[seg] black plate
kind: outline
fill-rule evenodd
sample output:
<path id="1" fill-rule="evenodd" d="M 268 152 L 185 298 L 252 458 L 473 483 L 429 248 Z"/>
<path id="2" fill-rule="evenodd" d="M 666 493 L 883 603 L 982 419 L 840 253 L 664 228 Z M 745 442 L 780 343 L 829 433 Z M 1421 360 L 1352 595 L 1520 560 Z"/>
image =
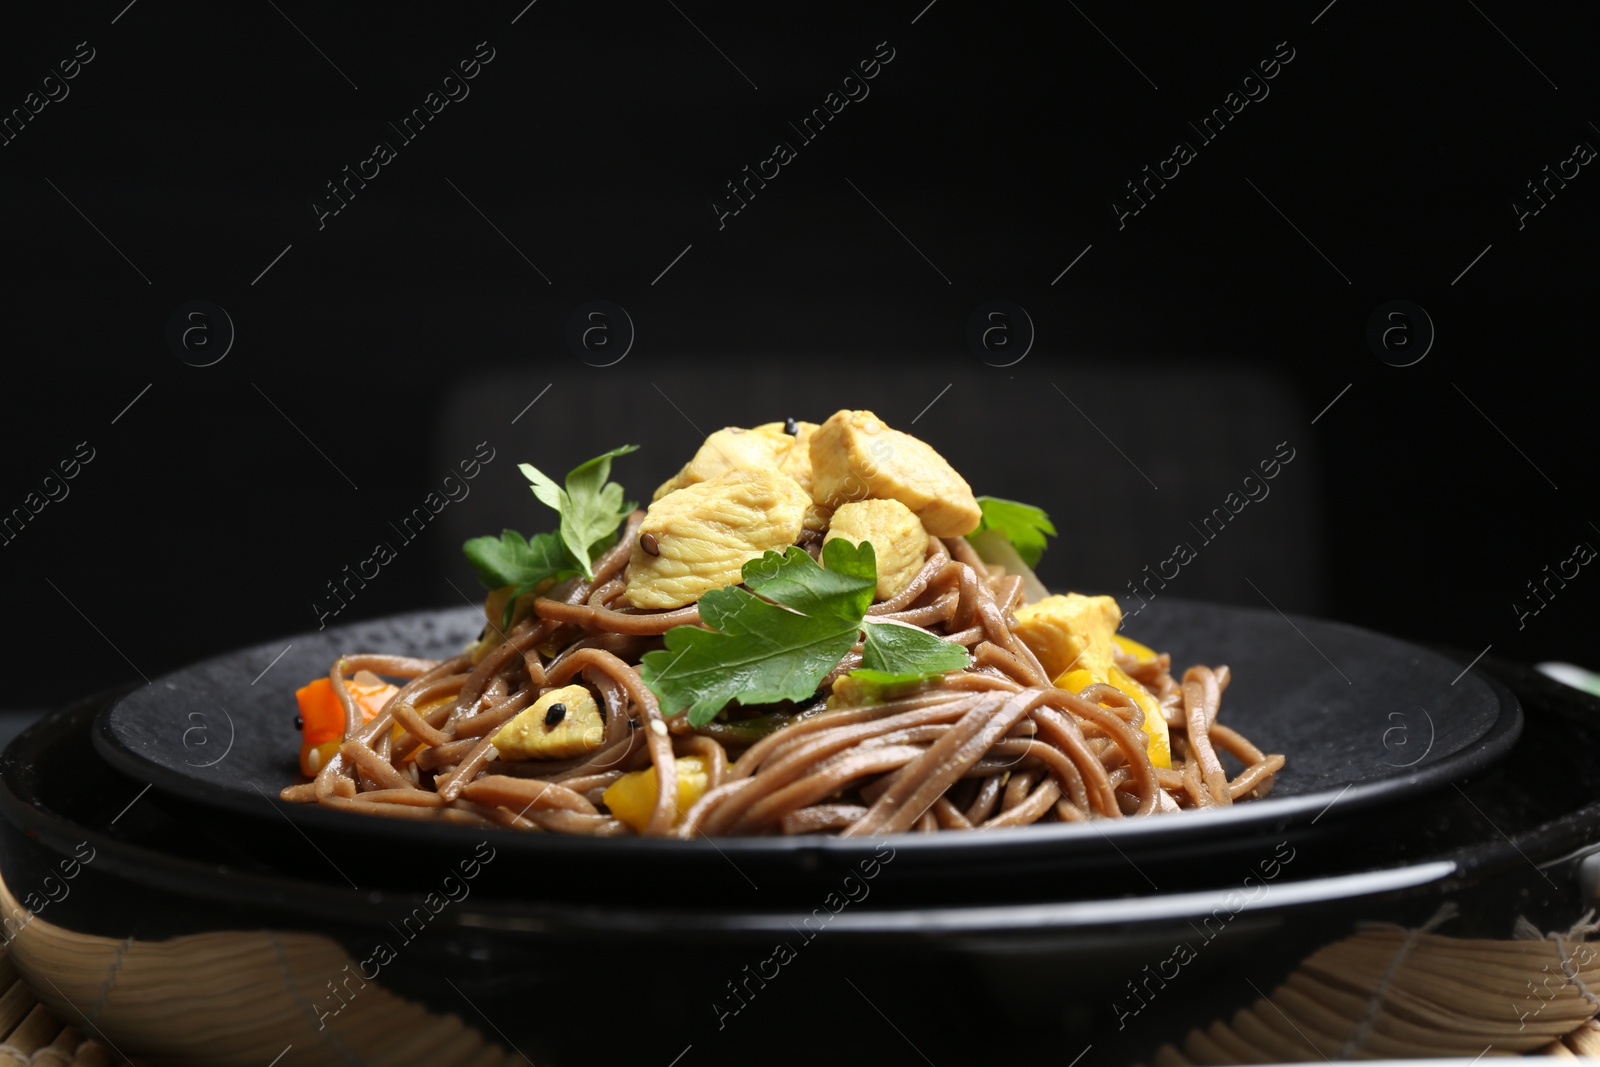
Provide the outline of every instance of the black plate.
<path id="1" fill-rule="evenodd" d="M 1207 858 L 1322 821 L 1322 830 L 1374 805 L 1400 803 L 1484 768 L 1510 749 L 1522 727 L 1516 699 L 1440 654 L 1347 625 L 1233 607 L 1163 599 L 1142 612 L 1130 632 L 1150 645 L 1173 653 L 1175 663 L 1229 664 L 1234 677 L 1223 703 L 1223 719 L 1270 752 L 1283 752 L 1289 761 L 1270 798 L 1216 811 L 1081 825 L 1054 824 L 981 834 L 902 835 L 894 841 L 901 866 L 957 882 L 970 877 L 1075 875 L 1134 864 L 1147 877 L 1155 867 Z M 482 614 L 466 608 L 405 615 L 339 627 L 218 657 L 155 680 L 101 712 L 94 733 L 95 748 L 112 766 L 190 804 L 195 817 L 218 816 L 218 832 L 247 832 L 265 848 L 280 837 L 301 850 L 308 832 L 345 877 L 364 880 L 355 869 L 393 869 L 394 848 L 453 851 L 488 834 L 497 848 L 540 871 L 559 863 L 562 887 L 540 879 L 542 895 L 560 896 L 565 886 L 636 885 L 642 871 L 657 885 L 746 892 L 751 885 L 832 880 L 874 852 L 876 843 L 857 839 L 767 837 L 690 841 L 572 838 L 372 818 L 275 800 L 279 787 L 297 780 L 294 688 L 325 671 L 339 654 L 362 650 L 436 656 L 454 653 L 477 634 Z M 621 881 L 604 877 L 607 871 L 630 873 Z"/>

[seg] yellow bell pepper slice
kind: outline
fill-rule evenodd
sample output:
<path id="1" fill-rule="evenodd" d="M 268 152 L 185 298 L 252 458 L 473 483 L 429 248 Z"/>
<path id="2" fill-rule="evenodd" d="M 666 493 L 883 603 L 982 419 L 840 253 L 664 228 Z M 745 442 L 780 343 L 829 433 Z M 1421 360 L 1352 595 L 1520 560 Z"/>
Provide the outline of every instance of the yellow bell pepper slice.
<path id="1" fill-rule="evenodd" d="M 1108 681 L 1135 701 L 1144 713 L 1144 729 L 1149 738 L 1147 749 L 1153 765 L 1159 768 L 1171 768 L 1171 750 L 1170 733 L 1158 701 L 1151 692 L 1120 669 L 1113 665 L 1110 669 Z"/>
<path id="2" fill-rule="evenodd" d="M 1076 669 L 1064 673 L 1053 682 L 1056 687 L 1079 693 L 1090 685 L 1100 682 L 1110 684 L 1130 697 L 1140 708 L 1144 715 L 1144 730 L 1148 738 L 1147 751 L 1153 765 L 1158 768 L 1171 769 L 1171 748 L 1170 733 L 1159 705 L 1152 693 L 1113 664 L 1104 679 L 1098 678 L 1088 669 Z"/>
<path id="3" fill-rule="evenodd" d="M 1054 681 L 1054 686 L 1075 693 L 1079 693 L 1090 685 L 1095 684 L 1099 681 L 1092 672 L 1086 669 L 1075 669 L 1064 673 Z"/>
<path id="4" fill-rule="evenodd" d="M 642 832 L 648 824 L 654 811 L 658 788 L 656 769 L 652 766 L 643 770 L 625 774 L 610 785 L 601 796 L 614 817 L 638 832 Z M 699 756 L 676 758 L 677 794 L 677 822 L 705 793 L 709 786 L 709 769 L 704 758 Z"/>
<path id="5" fill-rule="evenodd" d="M 1113 635 L 1113 642 L 1124 652 L 1135 657 L 1140 662 L 1153 662 L 1157 657 L 1157 653 L 1150 648 L 1121 634 L 1121 632 Z"/>

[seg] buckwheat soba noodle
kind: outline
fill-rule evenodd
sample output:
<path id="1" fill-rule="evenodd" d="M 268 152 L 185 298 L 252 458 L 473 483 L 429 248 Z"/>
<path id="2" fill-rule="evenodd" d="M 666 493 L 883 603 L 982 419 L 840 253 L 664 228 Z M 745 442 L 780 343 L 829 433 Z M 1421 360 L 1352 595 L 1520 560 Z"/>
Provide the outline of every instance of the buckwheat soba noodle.
<path id="1" fill-rule="evenodd" d="M 570 474 L 564 496 L 536 491 L 564 503 L 563 520 L 585 508 L 581 494 L 605 497 L 622 532 L 591 560 L 570 559 L 525 591 L 505 568 L 473 559 L 489 586 L 484 636 L 463 653 L 441 661 L 351 650 L 301 693 L 304 782 L 284 788 L 282 797 L 367 814 L 571 834 L 681 837 L 823 833 L 847 836 L 988 829 L 1160 814 L 1263 797 L 1285 763 L 1218 721 L 1229 668 L 1192 665 L 1175 676 L 1169 659 L 1115 633 L 1121 617 L 1110 597 L 1044 596 L 1019 552 L 1054 529 L 1039 511 L 1032 536 L 1013 521 L 1021 504 L 975 497 L 934 450 L 864 412 L 842 411 L 827 421 L 718 431 L 647 509 L 630 509 L 606 489 L 610 458 Z M 697 714 L 685 690 L 725 683 L 714 671 L 679 667 L 722 655 L 746 695 L 762 687 L 747 673 L 770 666 L 796 696 L 747 703 L 718 697 Z M 836 660 L 810 655 L 772 635 L 821 617 L 842 619 Z M 830 568 L 865 557 L 853 616 Z M 979 551 L 965 535 L 980 526 L 1008 537 L 1004 552 Z M 935 659 L 886 661 L 882 638 L 893 638 Z M 738 629 L 740 611 L 782 618 L 751 636 Z M 558 554 L 559 540 L 520 543 Z"/>

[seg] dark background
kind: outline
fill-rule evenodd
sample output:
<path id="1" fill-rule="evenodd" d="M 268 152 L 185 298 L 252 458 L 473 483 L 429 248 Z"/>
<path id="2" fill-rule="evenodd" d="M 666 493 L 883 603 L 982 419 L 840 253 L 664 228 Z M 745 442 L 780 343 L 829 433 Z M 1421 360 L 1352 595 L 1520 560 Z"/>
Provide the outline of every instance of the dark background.
<path id="1" fill-rule="evenodd" d="M 84 40 L 96 56 L 0 155 L 8 267 L 1 511 L 17 508 L 85 440 L 95 458 L 0 550 L 9 648 L 6 704 L 34 706 L 315 625 L 326 587 L 386 539 L 399 553 L 338 615 L 339 622 L 479 596 L 458 544 L 472 534 L 549 526 L 514 465 L 525 459 L 555 473 L 625 440 L 645 446 L 614 472 L 642 500 L 715 428 L 863 406 L 938 446 L 978 490 L 1043 505 L 1062 531 L 1041 570 L 1052 586 L 1119 592 L 1187 540 L 1199 553 L 1160 594 L 1281 607 L 1510 658 L 1597 663 L 1593 620 L 1600 582 L 1587 567 L 1521 628 L 1512 602 L 1583 540 L 1600 547 L 1593 481 L 1591 308 L 1600 178 L 1589 165 L 1520 230 L 1510 202 L 1582 142 L 1600 146 L 1590 37 L 1566 15 L 1496 3 L 1191 5 L 770 5 L 512 3 L 344 10 L 293 3 L 210 6 L 120 1 L 29 10 L 0 34 L 0 108 L 9 111 Z M 968 348 L 967 318 L 991 298 L 1024 306 L 1038 335 L 1024 360 L 998 369 Z M 1438 337 L 1421 363 L 1390 367 L 1367 345 L 1368 316 L 1394 298 L 1424 306 Z M 637 339 L 615 366 L 588 366 L 566 344 L 568 317 L 591 298 L 626 307 Z M 223 306 L 238 334 L 224 360 L 194 368 L 166 340 L 169 318 L 191 299 Z M 410 145 L 389 130 L 483 40 L 495 57 Z M 496 457 L 413 543 L 391 531 L 482 440 Z M 1190 531 L 1283 442 L 1296 457 L 1211 545 Z M 812 144 L 790 130 L 882 42 L 895 56 Z M 1182 138 L 1199 156 L 1120 230 L 1111 202 Z M 1189 130 L 1265 58 L 1295 56 L 1212 144 Z M 783 138 L 798 156 L 721 230 L 711 202 Z M 384 139 L 398 156 L 321 230 L 311 203 Z"/>

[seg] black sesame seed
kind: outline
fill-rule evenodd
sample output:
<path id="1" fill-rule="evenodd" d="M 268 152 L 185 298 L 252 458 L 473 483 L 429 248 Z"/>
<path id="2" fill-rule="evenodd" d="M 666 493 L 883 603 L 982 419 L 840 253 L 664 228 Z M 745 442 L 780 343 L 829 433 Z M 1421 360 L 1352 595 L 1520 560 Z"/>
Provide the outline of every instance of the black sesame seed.
<path id="1" fill-rule="evenodd" d="M 641 549 L 648 554 L 652 556 L 659 556 L 659 549 L 656 538 L 650 533 L 646 532 L 640 535 L 639 542 Z"/>
<path id="2" fill-rule="evenodd" d="M 566 714 L 567 709 L 564 703 L 556 703 L 549 706 L 544 719 L 544 724 L 548 727 L 553 727 L 562 722 Z"/>
<path id="3" fill-rule="evenodd" d="M 294 721 L 295 731 L 302 731 L 304 726 L 303 719 L 300 715 L 297 715 Z"/>
<path id="4" fill-rule="evenodd" d="M 629 718 L 629 729 L 637 729 L 641 728 L 641 724 L 637 718 Z"/>
<path id="5" fill-rule="evenodd" d="M 796 421 L 792 416 L 785 419 L 784 429 L 787 434 L 793 436 L 797 436 L 799 432 L 799 428 Z"/>

